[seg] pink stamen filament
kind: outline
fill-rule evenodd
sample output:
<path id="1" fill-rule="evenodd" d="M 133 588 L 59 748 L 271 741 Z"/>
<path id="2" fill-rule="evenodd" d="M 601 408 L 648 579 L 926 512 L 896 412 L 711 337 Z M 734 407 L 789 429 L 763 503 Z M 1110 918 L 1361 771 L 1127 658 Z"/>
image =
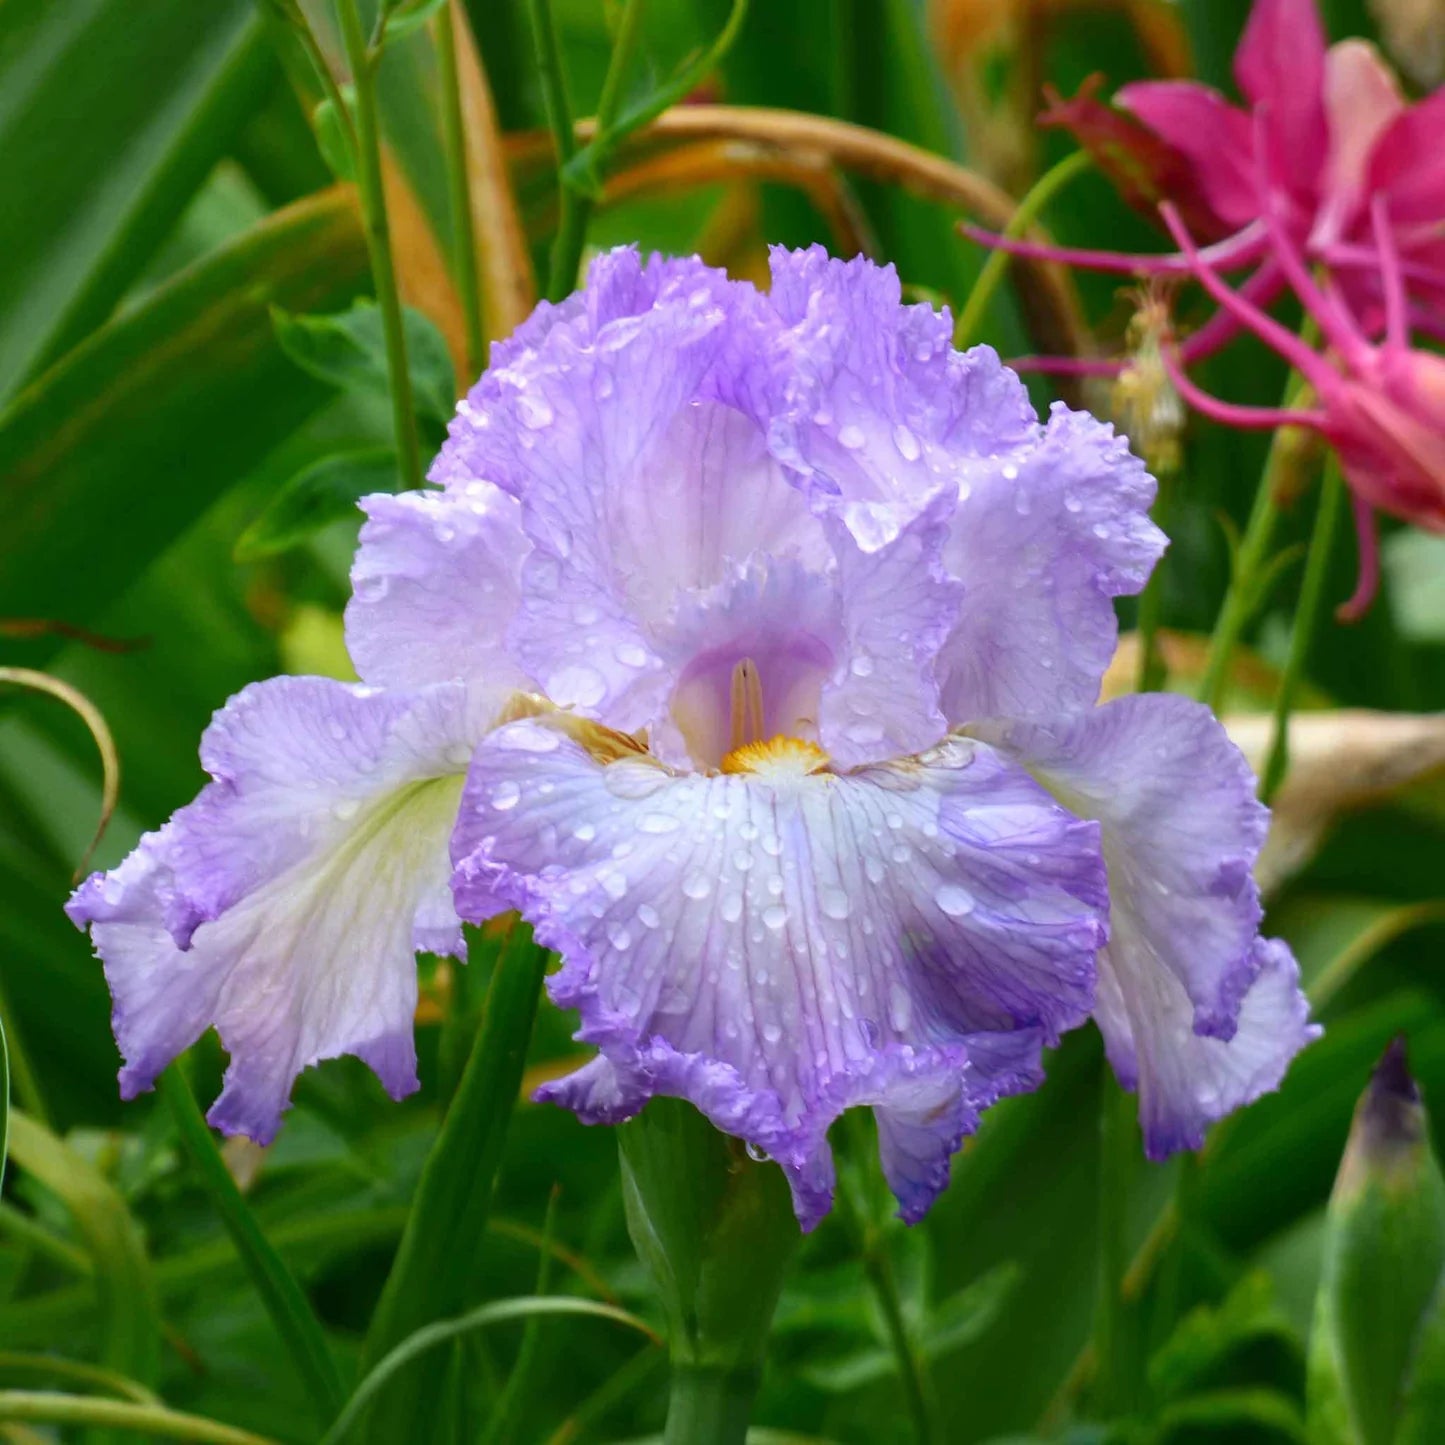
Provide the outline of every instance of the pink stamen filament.
<path id="1" fill-rule="evenodd" d="M 1205 264 L 1173 206 L 1167 202 L 1161 205 L 1161 214 L 1179 246 L 1195 263 L 1194 274 L 1208 294 L 1280 354 L 1322 394 L 1332 389 L 1339 375 L 1312 349 L 1266 313 L 1234 292 Z M 1288 278 L 1290 269 L 1287 264 L 1283 267 Z"/>
<path id="2" fill-rule="evenodd" d="M 1341 621 L 1354 622 L 1363 617 L 1373 602 L 1378 590 L 1380 574 L 1377 524 L 1373 507 L 1358 494 L 1352 492 L 1352 505 L 1358 541 L 1359 569 L 1355 591 L 1350 598 L 1337 608 L 1336 615 Z"/>

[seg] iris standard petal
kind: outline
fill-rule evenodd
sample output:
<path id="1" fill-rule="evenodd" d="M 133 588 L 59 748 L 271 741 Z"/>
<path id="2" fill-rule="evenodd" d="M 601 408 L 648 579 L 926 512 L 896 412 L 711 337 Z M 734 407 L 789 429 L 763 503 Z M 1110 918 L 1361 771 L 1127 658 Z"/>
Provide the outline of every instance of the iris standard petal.
<path id="1" fill-rule="evenodd" d="M 688 1097 L 721 1128 L 778 1158 L 791 1180 L 800 1217 L 809 1226 L 828 1208 L 832 1173 L 825 1130 L 845 1107 L 869 1104 L 879 1110 L 886 1162 L 906 1216 L 918 1218 L 946 1178 L 947 1160 L 987 1102 L 1038 1082 L 1037 1049 L 1090 1010 L 1104 896 L 1096 826 L 1070 817 L 1022 772 L 985 745 L 954 739 L 919 757 L 841 774 L 819 770 L 819 750 L 784 740 L 758 750 L 748 773 L 676 774 L 627 740 L 562 716 L 514 723 L 484 742 L 471 771 L 453 845 L 458 910 L 470 917 L 474 890 L 507 898 L 565 960 L 549 985 L 556 1003 L 581 1010 L 581 1039 L 599 1046 L 601 1061 L 545 1091 L 591 1120 L 629 1116 L 653 1093 Z M 1022 1032 L 1010 1045 L 975 1035 Z"/>
<path id="2" fill-rule="evenodd" d="M 1019 451 L 999 473 L 974 486 L 958 505 L 944 553 L 946 569 L 963 582 L 964 593 L 954 628 L 940 650 L 936 663 L 945 717 L 954 725 L 992 717 L 1051 718 L 1087 709 L 1095 700 L 1118 638 L 1113 598 L 1140 591 L 1167 543 L 1148 515 L 1156 483 L 1112 427 L 1057 403 L 1036 445 Z"/>
<path id="3" fill-rule="evenodd" d="M 1259 938 L 1261 908 L 1251 869 L 1264 839 L 1268 813 L 1257 801 L 1249 768 L 1208 708 L 1175 695 L 1150 694 L 1120 698 L 1064 725 L 992 724 L 969 729 L 1020 760 L 1071 812 L 1100 821 L 1110 889 L 1110 942 L 1100 961 L 1099 1017 L 1114 1068 L 1126 1086 L 1137 1087 L 1150 1155 L 1199 1144 L 1204 1125 L 1277 1085 L 1293 1056 L 1315 1036 L 1292 957 L 1284 944 Z"/>
<path id="4" fill-rule="evenodd" d="M 506 636 L 519 604 L 521 567 L 528 550 L 517 501 L 488 482 L 474 482 L 447 492 L 409 492 L 369 496 L 360 503 L 367 517 L 351 572 L 353 595 L 346 609 L 346 644 L 359 676 L 367 683 L 406 689 L 460 678 L 488 688 L 499 699 L 532 683 L 506 650 Z"/>
<path id="5" fill-rule="evenodd" d="M 858 258 L 844 263 L 817 246 L 799 252 L 773 247 L 771 302 L 787 332 L 788 366 L 773 375 L 766 421 L 773 452 L 815 492 L 837 498 L 840 511 L 862 546 L 870 550 L 891 539 L 941 488 L 963 495 L 983 477 L 995 473 L 1037 437 L 1038 424 L 1023 384 L 984 346 L 962 355 L 952 349 L 949 315 L 924 304 L 903 306 L 897 271 Z"/>
<path id="6" fill-rule="evenodd" d="M 936 672 L 938 650 L 955 625 L 964 588 L 946 574 L 942 559 L 956 500 L 947 489 L 936 496 L 887 543 L 871 552 L 864 551 L 839 517 L 827 518 L 827 534 L 834 551 L 842 632 L 837 670 L 821 692 L 818 731 L 826 751 L 842 765 L 855 765 L 918 752 L 946 732 Z"/>
<path id="7" fill-rule="evenodd" d="M 953 724 L 994 716 L 1046 717 L 1085 708 L 1095 700 L 1118 635 L 1112 598 L 1139 592 L 1166 545 L 1148 516 L 1155 483 L 1111 427 L 1059 405 L 1041 427 L 1019 379 L 985 346 L 961 354 L 952 350 L 949 317 L 926 306 L 901 306 L 897 274 L 862 260 L 838 262 L 816 247 L 804 252 L 773 251 L 773 303 L 790 330 L 791 368 L 769 430 L 775 453 L 811 485 L 817 505 L 835 510 L 865 552 L 883 547 L 941 494 L 955 499 L 942 552 L 945 571 L 964 586 L 955 629 L 937 655 L 944 714 Z"/>
<path id="8" fill-rule="evenodd" d="M 395 1098 L 416 1088 L 412 1019 L 416 998 L 415 950 L 457 953 L 461 929 L 449 896 L 447 845 L 469 756 L 486 718 L 459 683 L 408 693 L 383 693 L 317 678 L 280 678 L 245 689 L 219 713 L 202 741 L 202 760 L 214 780 L 113 872 L 95 875 L 79 888 L 66 909 L 77 924 L 89 926 L 112 992 L 124 1097 L 149 1088 L 162 1068 L 213 1024 L 231 1057 L 222 1094 L 209 1114 L 216 1126 L 266 1142 L 275 1135 L 296 1075 L 321 1059 L 351 1052 L 369 1063 Z"/>

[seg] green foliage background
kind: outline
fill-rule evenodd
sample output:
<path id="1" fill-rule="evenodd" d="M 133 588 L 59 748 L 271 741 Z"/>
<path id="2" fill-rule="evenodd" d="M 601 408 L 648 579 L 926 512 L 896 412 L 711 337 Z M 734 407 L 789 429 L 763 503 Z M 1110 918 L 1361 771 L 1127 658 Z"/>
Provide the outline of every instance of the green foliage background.
<path id="1" fill-rule="evenodd" d="M 53 619 L 142 646 L 116 651 L 0 625 L 0 663 L 44 669 L 88 694 L 110 722 L 123 767 L 122 802 L 94 861 L 111 864 L 201 785 L 195 744 L 211 712 L 246 682 L 280 671 L 344 671 L 338 624 L 357 519 L 344 515 L 290 549 L 235 549 L 281 488 L 310 465 L 391 445 L 385 398 L 318 380 L 282 349 L 270 312 L 337 313 L 371 289 L 361 230 L 316 147 L 279 24 L 243 0 L 5 0 L 0 7 L 0 619 Z M 318 1439 L 303 1384 L 165 1108 L 152 1097 L 121 1105 L 101 967 L 59 911 L 94 825 L 101 777 L 90 737 L 52 698 L 0 695 L 0 994 L 15 1105 L 59 1139 L 16 1148 L 0 1202 L 0 1384 L 35 1387 L 37 1351 L 133 1374 L 172 1405 L 285 1443 Z M 1357 1096 L 1386 1041 L 1403 1029 L 1427 1094 L 1445 1099 L 1445 929 L 1434 911 L 1445 861 L 1445 794 L 1429 778 L 1335 821 L 1321 851 L 1272 901 L 1271 926 L 1294 944 L 1327 1030 L 1273 1095 L 1222 1131 L 1201 1166 L 1135 1164 L 1125 1179 L 1130 1249 L 1162 1242 L 1127 1313 L 1127 1366 L 1113 1413 L 1117 1437 L 1166 1442 L 1303 1440 L 1304 1350 L 1322 1254 L 1324 1208 Z M 880 1228 L 949 1441 L 1107 1437 L 1083 1363 L 1095 1299 L 1101 1051 L 1091 1030 L 1056 1051 L 1044 1091 L 994 1108 L 924 1226 Z M 229 1151 L 255 1219 L 306 1288 L 348 1382 L 481 1008 L 487 952 L 455 980 L 424 961 L 421 1093 L 396 1107 L 354 1060 L 305 1075 L 280 1140 L 264 1157 Z M 757 4 L 711 88 L 722 101 L 811 111 L 865 124 L 969 164 L 987 161 L 959 111 L 928 15 L 914 0 L 778 0 Z M 545 1292 L 613 1301 L 662 1323 L 626 1235 L 615 1138 L 556 1109 L 518 1104 L 483 1240 L 452 1240 L 464 1300 L 477 1305 L 537 1291 L 539 1252 L 553 1259 Z M 436 1439 L 623 1440 L 660 1430 L 667 1368 L 662 1350 L 605 1320 L 558 1316 L 479 1329 L 449 1346 Z M 853 1235 L 836 1216 L 803 1243 L 779 1308 L 756 1415 L 759 1440 L 909 1441 L 897 1371 Z M 832 240 L 825 217 L 794 187 L 715 181 L 641 194 L 597 212 L 589 241 L 718 254 L 747 271 L 764 241 Z M 1259 475 L 1264 442 L 1199 423 L 1189 433 L 1166 582 L 1165 623 L 1182 633 L 1208 631 L 1227 580 L 1222 512 L 1242 522 Z M 1311 661 L 1315 702 L 1419 713 L 1445 708 L 1445 632 L 1386 582 L 1385 596 L 1357 628 L 1326 627 Z M 906 284 L 959 305 L 983 258 L 955 232 L 956 213 L 873 179 L 855 188 L 865 223 Z M 387 135 L 439 237 L 449 236 L 429 32 L 399 40 L 382 67 Z M 1147 69 L 1134 5 L 1063 6 L 1042 40 L 1040 72 L 1067 92 L 1094 69 L 1118 83 Z M 471 0 L 470 18 L 506 133 L 540 130 L 546 123 L 524 0 Z M 640 92 L 718 32 L 723 0 L 652 0 L 633 86 Z M 1092 175 L 1075 184 L 1045 217 L 1066 242 L 1148 244 L 1149 231 Z M 608 5 L 562 0 L 556 7 L 577 113 L 590 114 L 609 55 Z M 1203 77 L 1224 84 L 1245 0 L 1160 3 Z M 1258 401 L 1279 394 L 1278 365 L 1246 348 L 1205 378 L 1219 393 Z M 519 169 L 518 191 L 540 273 L 556 208 L 548 171 Z M 526 1059 L 530 1079 L 576 1058 L 567 1019 L 543 1004 Z M 1264 668 L 1280 658 L 1298 576 L 1286 571 L 1253 635 Z M 1107 342 L 1128 317 L 1112 282 L 1081 280 L 1087 312 Z M 1027 347 L 1018 305 L 1001 292 L 986 335 L 1007 356 Z M 225 1060 L 211 1039 L 192 1052 L 196 1095 L 211 1098 Z M 1325 4 L 1333 35 L 1370 33 L 1361 3 Z M 1333 560 L 1331 596 L 1347 595 L 1355 559 L 1343 541 Z M 1032 174 L 1070 147 L 1053 132 L 1033 138 Z M 1305 494 L 1286 517 L 1286 542 L 1306 537 L 1314 499 Z M 1187 1166 L 1183 1227 L 1158 1232 Z"/>

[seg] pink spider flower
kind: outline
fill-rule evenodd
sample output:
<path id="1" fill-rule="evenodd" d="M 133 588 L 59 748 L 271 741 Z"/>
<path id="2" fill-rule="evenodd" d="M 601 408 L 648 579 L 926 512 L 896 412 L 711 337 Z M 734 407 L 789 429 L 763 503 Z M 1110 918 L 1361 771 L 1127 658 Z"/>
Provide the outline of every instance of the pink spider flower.
<path id="1" fill-rule="evenodd" d="M 1264 408 L 1229 404 L 1202 391 L 1184 372 L 1176 348 L 1164 347 L 1164 362 L 1178 391 L 1194 408 L 1230 426 L 1265 429 L 1294 424 L 1315 430 L 1333 445 L 1352 493 L 1360 547 L 1360 574 L 1355 594 L 1340 610 L 1344 618 L 1357 619 L 1372 601 L 1379 578 L 1374 516 L 1377 508 L 1433 531 L 1445 531 L 1445 357 L 1412 346 L 1405 283 L 1384 195 L 1375 195 L 1370 210 L 1383 296 L 1384 336 L 1376 345 L 1337 286 L 1316 283 L 1280 218 L 1266 212 L 1266 230 L 1279 271 L 1318 326 L 1329 352 L 1316 351 L 1242 294 L 1231 289 L 1197 247 L 1175 209 L 1166 202 L 1160 211 L 1194 276 L 1225 313 L 1277 351 L 1307 381 L 1316 401 L 1305 408 Z"/>
<path id="2" fill-rule="evenodd" d="M 1202 256 L 1215 269 L 1249 271 L 1239 290 L 1255 307 L 1268 307 L 1291 284 L 1263 220 L 1268 209 L 1310 266 L 1326 271 L 1367 337 L 1378 337 L 1385 325 L 1385 297 L 1371 227 L 1371 199 L 1384 198 L 1411 327 L 1424 334 L 1445 338 L 1445 147 L 1445 89 L 1408 106 L 1391 71 L 1371 44 L 1354 38 L 1328 47 L 1314 0 L 1257 0 L 1234 58 L 1234 75 L 1246 107 L 1234 106 L 1216 90 L 1194 81 L 1146 81 L 1123 86 L 1110 108 L 1085 88 L 1069 102 L 1055 101 L 1043 122 L 1069 127 L 1132 202 L 1151 214 L 1166 200 L 1208 244 Z M 965 227 L 971 237 L 1013 252 L 1123 274 L 1189 274 L 1195 263 L 1184 254 L 1144 255 L 1044 247 Z M 1243 320 L 1236 310 L 1222 309 L 1182 346 L 1186 362 L 1211 354 L 1237 335 Z M 1118 361 L 1030 358 L 1033 369 L 1114 374 Z"/>

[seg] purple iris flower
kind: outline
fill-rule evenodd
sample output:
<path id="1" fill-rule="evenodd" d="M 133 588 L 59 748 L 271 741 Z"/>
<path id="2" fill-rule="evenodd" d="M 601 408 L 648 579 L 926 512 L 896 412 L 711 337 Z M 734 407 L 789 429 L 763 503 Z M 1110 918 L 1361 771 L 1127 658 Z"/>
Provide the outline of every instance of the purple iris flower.
<path id="1" fill-rule="evenodd" d="M 1157 694 L 1095 705 L 1116 637 L 1113 597 L 1139 591 L 1165 543 L 1147 516 L 1154 483 L 1109 427 L 1060 406 L 1040 425 L 1019 382 L 987 348 L 953 352 L 947 315 L 901 303 L 894 271 L 811 251 L 775 253 L 769 295 L 691 261 L 605 254 L 582 291 L 524 323 L 462 404 L 432 475 L 441 492 L 369 498 L 346 627 L 363 687 L 287 678 L 251 687 L 218 715 L 202 747 L 213 783 L 115 871 L 85 883 L 70 905 L 106 962 L 129 1095 L 214 1022 L 233 1059 L 213 1122 L 269 1138 L 302 1067 L 345 1051 L 367 1060 L 395 1095 L 414 1087 L 412 948 L 456 952 L 459 923 L 516 907 L 563 962 L 548 986 L 597 1057 L 541 1092 L 593 1122 L 626 1119 L 654 1094 L 678 1095 L 784 1167 L 805 1226 L 827 1212 L 834 1183 L 827 1127 L 848 1106 L 874 1108 L 884 1169 L 906 1219 L 918 1219 L 947 1180 L 950 1157 L 990 1102 L 1041 1082 L 1041 1050 L 1093 1014 L 1122 1082 L 1137 1090 L 1149 1153 L 1199 1145 L 1206 1124 L 1274 1086 L 1313 1029 L 1287 947 L 1261 938 L 1251 867 L 1267 823 L 1246 765 L 1206 708 Z"/>

